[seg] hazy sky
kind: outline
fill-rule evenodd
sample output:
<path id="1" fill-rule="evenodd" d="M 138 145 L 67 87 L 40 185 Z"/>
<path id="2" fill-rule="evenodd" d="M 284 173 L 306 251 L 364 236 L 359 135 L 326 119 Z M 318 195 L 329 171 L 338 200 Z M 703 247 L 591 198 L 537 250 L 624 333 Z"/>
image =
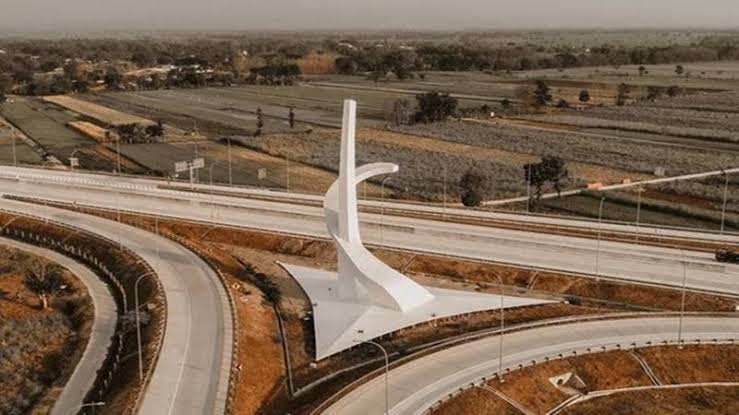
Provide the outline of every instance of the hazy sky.
<path id="1" fill-rule="evenodd" d="M 739 0 L 414 0 L 49 0 L 0 0 L 0 34 L 4 31 L 110 30 L 222 29 L 229 30 L 290 29 L 471 29 L 551 28 L 572 27 L 583 28 L 606 27 L 708 27 L 739 28 Z"/>

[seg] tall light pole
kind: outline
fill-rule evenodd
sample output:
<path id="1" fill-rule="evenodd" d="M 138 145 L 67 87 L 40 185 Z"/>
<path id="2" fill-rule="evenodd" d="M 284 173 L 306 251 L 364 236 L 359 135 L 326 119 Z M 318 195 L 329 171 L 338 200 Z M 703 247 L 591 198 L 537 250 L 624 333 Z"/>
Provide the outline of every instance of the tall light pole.
<path id="1" fill-rule="evenodd" d="M 121 175 L 121 168 L 120 147 L 120 138 L 119 136 L 116 140 L 116 171 L 117 175 Z"/>
<path id="2" fill-rule="evenodd" d="M 102 402 L 96 402 L 84 403 L 75 407 L 68 412 L 68 415 L 70 415 L 74 414 L 78 412 L 83 408 L 88 407 L 97 407 L 104 406 L 105 402 L 100 401 Z"/>
<path id="3" fill-rule="evenodd" d="M 602 197 L 600 201 L 599 207 L 598 222 L 598 229 L 597 244 L 596 253 L 595 270 L 596 276 L 600 276 L 599 262 L 600 248 L 602 233 L 602 218 L 603 208 L 605 197 Z"/>
<path id="4" fill-rule="evenodd" d="M 214 202 L 213 179 L 213 167 L 221 162 L 221 160 L 214 161 L 209 167 L 209 171 L 210 199 L 211 208 L 210 213 L 212 226 L 215 226 L 215 206 Z"/>
<path id="5" fill-rule="evenodd" d="M 532 182 L 531 173 L 531 163 L 527 164 L 527 169 L 528 173 L 526 177 L 527 185 L 527 202 L 526 209 L 527 213 L 530 213 L 531 197 L 531 180 Z"/>
<path id="6" fill-rule="evenodd" d="M 143 382 L 143 366 L 142 351 L 141 336 L 140 323 L 138 291 L 138 285 L 140 281 L 144 278 L 148 276 L 157 275 L 151 271 L 145 273 L 138 277 L 135 283 L 135 312 L 136 322 L 137 336 L 138 354 L 138 358 L 139 374 L 140 382 Z"/>
<path id="7" fill-rule="evenodd" d="M 355 340 L 354 342 L 360 344 L 364 343 L 373 345 L 381 350 L 384 356 L 385 362 L 385 415 L 389 415 L 389 357 L 387 352 L 385 348 L 377 342 L 370 340 L 363 341 L 359 340 Z"/>
<path id="8" fill-rule="evenodd" d="M 682 335 L 683 325 L 683 321 L 685 309 L 686 294 L 687 272 L 687 261 L 684 249 L 680 249 L 681 255 L 682 256 L 683 270 L 682 292 L 681 299 L 681 306 L 679 319 L 678 334 L 678 348 L 681 349 L 683 348 Z"/>
<path id="9" fill-rule="evenodd" d="M 725 229 L 725 220 L 727 207 L 728 197 L 729 175 L 724 169 L 725 181 L 724 191 L 723 198 L 723 203 L 721 217 L 721 224 L 720 233 L 723 234 Z"/>
<path id="10" fill-rule="evenodd" d="M 290 154 L 288 150 L 286 153 L 286 189 L 287 193 L 290 193 Z"/>
<path id="11" fill-rule="evenodd" d="M 228 169 L 228 176 L 229 186 L 231 187 L 233 186 L 232 167 L 232 160 L 231 145 L 231 141 L 230 137 L 227 137 L 227 147 Z"/>
<path id="12" fill-rule="evenodd" d="M 500 324 L 499 347 L 499 352 L 498 350 L 499 358 L 499 378 L 501 383 L 505 382 L 504 381 L 503 374 L 503 347 L 505 326 L 504 301 L 504 291 L 502 278 L 498 274 L 497 276 L 499 281 L 500 289 Z"/>
<path id="13" fill-rule="evenodd" d="M 443 198 L 442 203 L 443 201 L 443 215 L 442 219 L 445 220 L 446 218 L 446 213 L 447 191 L 447 166 L 445 162 L 444 164 L 443 177 Z"/>
<path id="14" fill-rule="evenodd" d="M 12 149 L 12 153 L 13 163 L 14 167 L 17 166 L 16 144 L 16 138 L 14 134 L 11 135 Z"/>
<path id="15" fill-rule="evenodd" d="M 70 154 L 69 159 L 70 168 L 72 172 L 74 172 L 74 168 L 77 163 L 77 161 L 74 157 L 74 155 L 81 149 L 76 149 Z"/>
<path id="16" fill-rule="evenodd" d="M 384 211 L 385 191 L 385 187 L 386 183 L 391 177 L 389 176 L 382 180 L 381 185 L 381 202 L 380 206 L 381 210 L 380 236 L 380 247 L 384 249 Z"/>
<path id="17" fill-rule="evenodd" d="M 641 205 L 642 199 L 642 194 L 644 190 L 641 186 L 637 189 L 638 196 L 637 201 L 636 223 L 636 231 L 637 229 L 636 241 L 640 240 L 639 239 L 640 227 Z"/>

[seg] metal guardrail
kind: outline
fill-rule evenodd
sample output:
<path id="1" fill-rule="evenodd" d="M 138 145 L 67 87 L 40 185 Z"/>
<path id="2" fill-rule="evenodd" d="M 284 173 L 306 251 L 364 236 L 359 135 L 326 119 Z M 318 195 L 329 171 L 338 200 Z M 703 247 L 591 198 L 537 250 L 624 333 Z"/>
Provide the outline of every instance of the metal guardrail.
<path id="1" fill-rule="evenodd" d="M 51 249 L 81 261 L 97 271 L 98 275 L 105 275 L 103 280 L 112 284 L 117 294 L 118 306 L 123 308 L 123 313 L 119 312 L 122 316 L 128 309 L 127 292 L 120 280 L 106 265 L 106 261 L 93 256 L 90 252 L 61 240 L 31 232 L 24 231 L 9 223 L 1 228 L 0 232 L 8 237 Z M 123 359 L 124 334 L 120 332 L 121 318 L 119 324 L 112 352 L 108 352 L 103 368 L 108 368 L 102 372 L 98 372 L 94 388 L 86 393 L 96 399 L 101 400 L 110 387 Z M 158 357 L 166 327 L 166 297 L 160 294 L 164 307 L 157 325 L 154 357 L 147 368 L 144 383 L 139 389 L 136 395 L 136 404 L 129 413 L 135 414 Z M 0 212 L 17 217 L 24 217 L 45 224 L 50 224 L 60 228 L 69 230 L 75 235 L 79 235 L 92 239 L 102 240 L 114 247 L 117 243 L 104 236 L 95 234 L 57 221 L 29 214 L 22 214 L 0 208 Z M 125 247 L 121 247 L 123 252 L 132 257 L 139 257 L 133 251 Z M 150 266 L 143 261 L 138 262 L 149 272 L 153 272 Z M 156 282 L 159 293 L 163 292 L 161 283 L 157 277 Z"/>

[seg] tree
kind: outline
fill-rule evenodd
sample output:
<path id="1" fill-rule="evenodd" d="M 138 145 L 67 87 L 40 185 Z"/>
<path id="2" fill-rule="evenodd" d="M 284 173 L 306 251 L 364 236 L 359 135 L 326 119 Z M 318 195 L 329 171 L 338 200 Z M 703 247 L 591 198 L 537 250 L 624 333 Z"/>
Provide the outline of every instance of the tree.
<path id="1" fill-rule="evenodd" d="M 480 175 L 470 171 L 465 174 L 461 179 L 459 184 L 462 190 L 462 194 L 461 199 L 463 204 L 468 207 L 476 207 L 480 206 L 483 200 L 484 179 Z"/>
<path id="2" fill-rule="evenodd" d="M 62 288 L 64 284 L 64 280 L 62 274 L 61 269 L 57 268 L 53 268 L 47 271 L 45 265 L 41 267 L 41 272 L 37 272 L 31 269 L 27 270 L 24 280 L 24 284 L 28 290 L 34 293 L 39 299 L 42 309 L 47 309 L 49 305 L 49 299 L 58 293 Z"/>
<path id="3" fill-rule="evenodd" d="M 537 106 L 541 106 L 545 105 L 552 100 L 552 96 L 550 92 L 550 88 L 544 81 L 538 80 L 536 83 L 536 88 L 534 94 Z"/>
<path id="4" fill-rule="evenodd" d="M 3 72 L 0 72 L 0 94 L 4 94 L 11 93 L 13 88 L 13 81 L 12 77 L 8 74 Z"/>
<path id="5" fill-rule="evenodd" d="M 351 57 L 345 56 L 340 56 L 335 61 L 335 66 L 336 70 L 339 74 L 348 75 L 355 75 L 359 70 L 359 65 L 355 59 Z"/>
<path id="6" fill-rule="evenodd" d="M 431 92 L 417 95 L 416 96 L 418 110 L 415 115 L 416 121 L 425 123 L 442 121 L 453 115 L 457 111 L 458 100 L 447 93 Z"/>
<path id="7" fill-rule="evenodd" d="M 628 100 L 631 89 L 627 84 L 623 83 L 618 86 L 617 93 L 616 104 L 619 106 L 623 106 L 626 102 Z"/>
<path id="8" fill-rule="evenodd" d="M 588 90 L 586 89 L 584 89 L 580 92 L 579 97 L 579 101 L 583 103 L 585 103 L 589 102 L 591 98 Z"/>
<path id="9" fill-rule="evenodd" d="M 667 95 L 670 97 L 675 97 L 681 94 L 682 93 L 682 89 L 678 86 L 677 85 L 674 85 L 667 87 Z"/>
<path id="10" fill-rule="evenodd" d="M 525 180 L 528 185 L 535 189 L 536 202 L 540 201 L 544 185 L 548 182 L 550 182 L 559 195 L 562 188 L 562 181 L 568 177 L 565 161 L 559 157 L 553 156 L 544 156 L 540 162 L 527 164 L 523 167 Z"/>
<path id="11" fill-rule="evenodd" d="M 122 74 L 118 70 L 114 68 L 110 68 L 106 73 L 104 77 L 104 82 L 109 89 L 115 89 L 119 88 L 122 82 L 123 78 Z"/>
<path id="12" fill-rule="evenodd" d="M 681 65 L 677 65 L 675 68 L 675 73 L 679 76 L 684 74 L 685 72 L 685 68 Z"/>
<path id="13" fill-rule="evenodd" d="M 562 185 L 562 181 L 568 177 L 568 171 L 564 160 L 555 156 L 546 156 L 542 158 L 541 166 L 541 170 L 544 180 L 552 183 L 552 185 L 559 195 L 561 193 Z"/>
<path id="14" fill-rule="evenodd" d="M 510 100 L 508 98 L 504 98 L 501 102 L 501 105 L 504 110 L 506 110 L 510 108 L 511 104 Z"/>
<path id="15" fill-rule="evenodd" d="M 294 110 L 291 106 L 289 109 L 288 119 L 290 128 L 293 129 L 294 129 L 295 125 L 295 115 Z"/>
<path id="16" fill-rule="evenodd" d="M 648 86 L 647 89 L 647 94 L 646 99 L 650 101 L 654 101 L 661 97 L 664 93 L 666 89 L 660 86 Z"/>
<path id="17" fill-rule="evenodd" d="M 403 98 L 399 98 L 391 102 L 386 109 L 385 118 L 388 124 L 396 126 L 412 124 L 414 115 L 411 102 L 407 99 Z"/>
<path id="18" fill-rule="evenodd" d="M 164 129 L 163 124 L 161 120 L 159 120 L 156 124 L 147 126 L 145 130 L 145 132 L 147 136 L 152 138 L 159 137 L 163 137 L 164 135 Z"/>
<path id="19" fill-rule="evenodd" d="M 264 126 L 263 117 L 263 113 L 261 107 L 258 107 L 256 112 L 257 118 L 257 129 L 255 133 L 255 137 L 256 135 L 257 137 L 262 135 L 262 130 Z"/>
<path id="20" fill-rule="evenodd" d="M 570 106 L 568 102 L 563 98 L 559 100 L 557 104 L 557 108 L 569 108 Z"/>
<path id="21" fill-rule="evenodd" d="M 399 80 L 403 80 L 412 77 L 412 72 L 415 68 L 415 64 L 416 56 L 414 52 L 402 50 L 394 50 L 383 55 L 383 61 L 382 66 L 388 69 L 393 73 L 394 73 Z"/>
<path id="22" fill-rule="evenodd" d="M 647 72 L 646 68 L 643 66 L 639 66 L 638 71 L 639 72 L 639 76 L 644 76 Z"/>

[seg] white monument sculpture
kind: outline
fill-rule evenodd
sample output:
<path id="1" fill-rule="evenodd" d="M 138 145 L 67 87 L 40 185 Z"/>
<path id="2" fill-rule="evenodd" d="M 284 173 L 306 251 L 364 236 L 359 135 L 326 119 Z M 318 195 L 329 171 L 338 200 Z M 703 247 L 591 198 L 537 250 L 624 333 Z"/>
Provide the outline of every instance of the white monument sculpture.
<path id="1" fill-rule="evenodd" d="M 325 194 L 324 207 L 328 231 L 336 245 L 338 256 L 338 273 L 287 264 L 281 264 L 299 283 L 311 301 L 313 310 L 316 352 L 316 359 L 321 359 L 354 346 L 359 342 L 377 337 L 415 324 L 450 316 L 499 308 L 501 301 L 499 296 L 463 291 L 424 287 L 385 264 L 365 248 L 360 237 L 356 188 L 358 184 L 374 176 L 398 172 L 398 166 L 391 163 L 374 163 L 355 168 L 356 101 L 346 100 L 344 104 L 339 178 Z M 504 297 L 505 307 L 541 304 L 550 301 L 517 297 Z"/>

